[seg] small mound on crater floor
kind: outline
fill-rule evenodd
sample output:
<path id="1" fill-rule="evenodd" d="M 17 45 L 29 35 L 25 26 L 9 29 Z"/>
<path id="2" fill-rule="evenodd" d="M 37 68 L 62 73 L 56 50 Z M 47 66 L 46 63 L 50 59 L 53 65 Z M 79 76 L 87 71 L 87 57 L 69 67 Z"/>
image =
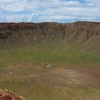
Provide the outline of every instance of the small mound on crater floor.
<path id="1" fill-rule="evenodd" d="M 19 95 L 14 93 L 10 90 L 4 89 L 6 90 L 0 89 L 0 100 L 25 100 L 25 98 L 23 98 L 23 97 Z"/>

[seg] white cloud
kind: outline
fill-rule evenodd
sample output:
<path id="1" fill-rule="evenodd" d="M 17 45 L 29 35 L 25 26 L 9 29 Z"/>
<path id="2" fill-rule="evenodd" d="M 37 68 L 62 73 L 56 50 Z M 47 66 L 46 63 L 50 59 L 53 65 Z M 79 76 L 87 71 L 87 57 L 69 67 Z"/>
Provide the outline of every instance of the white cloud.
<path id="1" fill-rule="evenodd" d="M 7 21 L 12 22 L 12 21 L 16 22 L 25 21 L 32 21 L 36 22 L 43 21 L 59 21 L 57 22 L 66 21 L 64 22 L 69 21 L 84 20 L 93 21 L 100 21 L 100 13 L 99 15 L 100 9 L 100 1 L 98 0 L 86 0 L 86 3 L 81 3 L 77 0 L 67 0 L 69 1 L 63 0 L 64 1 L 56 0 L 0 0 L 0 21 Z M 27 12 L 29 13 L 26 13 Z"/>
<path id="2" fill-rule="evenodd" d="M 92 5 L 92 6 L 100 8 L 100 0 L 86 0 L 88 4 Z"/>

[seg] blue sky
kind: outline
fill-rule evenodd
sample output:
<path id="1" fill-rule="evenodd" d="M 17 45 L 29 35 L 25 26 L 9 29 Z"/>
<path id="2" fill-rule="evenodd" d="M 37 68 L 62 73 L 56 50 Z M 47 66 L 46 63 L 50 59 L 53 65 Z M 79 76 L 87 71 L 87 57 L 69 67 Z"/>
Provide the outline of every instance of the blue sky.
<path id="1" fill-rule="evenodd" d="M 100 0 L 0 0 L 0 22 L 58 22 L 63 23 L 79 21 L 93 21 L 100 22 Z"/>

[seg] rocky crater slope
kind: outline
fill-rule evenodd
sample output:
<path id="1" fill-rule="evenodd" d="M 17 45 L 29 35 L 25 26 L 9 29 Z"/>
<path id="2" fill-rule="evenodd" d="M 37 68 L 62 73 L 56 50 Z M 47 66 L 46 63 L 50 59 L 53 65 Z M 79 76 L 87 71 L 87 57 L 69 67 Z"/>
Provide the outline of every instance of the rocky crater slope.
<path id="1" fill-rule="evenodd" d="M 94 53 L 99 54 L 100 54 L 100 22 L 82 22 L 68 23 L 64 24 L 58 23 L 51 22 L 53 23 L 47 22 L 43 22 L 45 23 L 0 23 L 0 48 L 17 47 L 21 47 L 30 46 L 28 45 L 34 46 L 36 45 L 41 46 L 49 42 L 54 43 L 58 42 L 62 43 L 66 46 L 75 46 L 76 49 Z"/>

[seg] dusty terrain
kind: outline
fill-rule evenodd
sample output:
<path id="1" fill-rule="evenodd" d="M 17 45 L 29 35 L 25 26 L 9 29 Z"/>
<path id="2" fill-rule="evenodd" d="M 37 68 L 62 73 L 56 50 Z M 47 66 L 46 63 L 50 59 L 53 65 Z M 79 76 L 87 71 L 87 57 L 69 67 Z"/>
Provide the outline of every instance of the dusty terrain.
<path id="1" fill-rule="evenodd" d="M 100 100 L 100 22 L 79 22 L 62 24 L 60 23 L 52 23 L 46 22 L 48 23 L 0 23 L 0 86 L 2 89 L 6 89 L 14 91 L 14 92 L 19 94 L 26 98 L 26 100 Z"/>
<path id="2" fill-rule="evenodd" d="M 62 67 L 48 68 L 40 67 L 32 65 L 27 67 L 23 67 L 23 65 L 19 65 L 12 67 L 8 67 L 0 74 L 1 76 L 6 78 L 7 79 L 13 78 L 16 79 L 29 79 L 33 78 L 34 80 L 40 84 L 43 83 L 41 84 L 46 84 L 46 83 L 53 86 L 53 85 L 56 86 L 68 86 L 75 87 L 79 86 L 77 87 L 83 86 L 100 85 L 100 67 L 96 67 L 95 65 L 95 67 L 91 65 L 90 67 L 79 67 L 75 66 L 77 67 L 71 66 L 73 67 L 69 66 L 71 67 L 66 66 Z M 19 71 L 23 71 L 23 73 L 21 72 Z"/>
<path id="3" fill-rule="evenodd" d="M 95 67 L 93 65 L 89 66 L 86 66 L 86 65 L 82 67 L 72 66 L 63 66 L 51 68 L 45 68 L 42 66 L 35 66 L 31 64 L 28 66 L 27 67 L 23 65 L 19 64 L 15 66 L 11 66 L 5 69 L 0 75 L 5 81 L 8 80 L 15 80 L 19 82 L 21 82 L 21 84 L 25 85 L 23 90 L 19 92 L 20 94 L 24 95 L 24 91 L 26 94 L 26 92 L 24 89 L 28 88 L 30 86 L 30 91 L 27 92 L 31 93 L 29 95 L 28 97 L 25 96 L 27 99 L 27 100 L 31 100 L 33 98 L 34 98 L 34 100 L 55 100 L 58 98 L 58 100 L 67 100 L 65 99 L 72 100 L 99 100 L 100 98 L 100 68 L 99 66 Z M 16 84 L 15 87 L 17 88 L 21 86 Z M 29 97 L 31 97 L 32 95 L 32 98 L 27 98 Z M 12 82 L 11 83 L 7 85 L 9 86 Z M 57 95 L 58 97 L 56 97 Z M 28 84 L 28 87 L 27 86 Z"/>

